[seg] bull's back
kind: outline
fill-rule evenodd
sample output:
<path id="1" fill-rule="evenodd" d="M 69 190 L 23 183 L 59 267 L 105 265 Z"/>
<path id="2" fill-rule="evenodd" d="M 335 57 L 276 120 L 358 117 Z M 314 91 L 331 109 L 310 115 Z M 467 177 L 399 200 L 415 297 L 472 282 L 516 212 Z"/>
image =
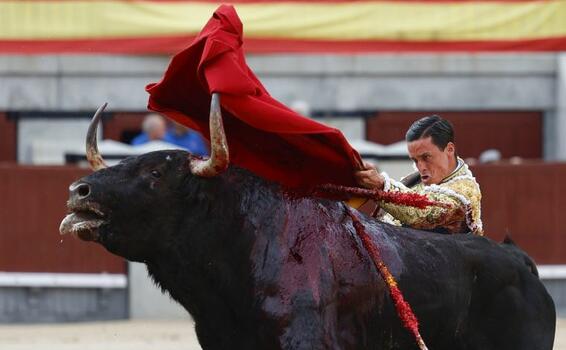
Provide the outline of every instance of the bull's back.
<path id="1" fill-rule="evenodd" d="M 396 227 L 382 223 L 358 213 L 366 231 L 371 237 L 383 261 L 398 282 L 403 295 L 412 307 L 420 323 L 421 332 L 430 349 L 551 349 L 554 336 L 555 311 L 552 301 L 538 278 L 526 264 L 489 239 L 468 235 L 443 235 Z M 279 267 L 270 277 L 270 286 L 278 291 L 278 313 L 288 319 L 320 325 L 297 337 L 325 339 L 321 348 L 363 349 L 408 349 L 416 347 L 411 334 L 402 326 L 383 280 L 376 270 L 353 225 L 351 218 L 342 203 L 305 199 L 285 205 L 276 237 L 265 241 L 272 245 L 269 251 L 276 252 Z M 304 320 L 306 304 L 309 311 L 318 310 Z M 266 250 L 257 249 L 264 254 Z"/>
<path id="2" fill-rule="evenodd" d="M 552 349 L 555 321 L 555 309 L 552 300 L 530 264 L 530 258 L 523 252 L 514 252 L 487 238 L 470 235 L 443 235 L 396 228 L 387 232 L 396 236 L 400 246 L 404 247 L 402 257 L 407 270 L 398 277 L 401 288 L 420 320 L 425 340 L 429 338 L 429 348 L 446 349 Z"/>

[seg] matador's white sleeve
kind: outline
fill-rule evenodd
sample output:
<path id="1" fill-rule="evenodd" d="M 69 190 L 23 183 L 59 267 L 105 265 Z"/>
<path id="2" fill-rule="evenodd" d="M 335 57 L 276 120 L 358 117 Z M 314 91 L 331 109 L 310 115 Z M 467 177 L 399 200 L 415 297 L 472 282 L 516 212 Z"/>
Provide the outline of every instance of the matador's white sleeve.
<path id="1" fill-rule="evenodd" d="M 412 189 L 382 173 L 385 179 L 384 191 L 397 191 L 407 193 L 417 193 L 425 196 L 432 201 L 444 203 L 447 207 L 432 206 L 422 209 L 389 203 L 381 201 L 379 206 L 402 224 L 413 228 L 426 230 L 443 228 L 452 233 L 461 233 L 469 231 L 479 235 L 483 234 L 481 225 L 480 210 L 481 193 L 477 184 L 472 176 L 459 176 L 439 185 L 425 186 L 421 184 Z"/>

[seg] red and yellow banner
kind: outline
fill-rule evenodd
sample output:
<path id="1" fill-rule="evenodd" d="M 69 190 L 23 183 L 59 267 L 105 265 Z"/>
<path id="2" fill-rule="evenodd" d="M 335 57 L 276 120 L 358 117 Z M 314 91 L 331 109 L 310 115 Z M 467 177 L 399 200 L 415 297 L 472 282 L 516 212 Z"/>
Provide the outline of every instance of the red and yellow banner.
<path id="1" fill-rule="evenodd" d="M 474 51 L 566 51 L 566 0 L 403 0 L 373 1 L 303 0 L 287 1 L 246 0 L 233 2 L 244 25 L 246 51 L 260 53 L 293 52 Z M 210 17 L 220 2 L 214 1 L 170 1 L 24 0 L 12 1 L 0 0 L 0 54 L 22 53 L 29 54 L 52 53 L 171 53 L 186 47 Z"/>

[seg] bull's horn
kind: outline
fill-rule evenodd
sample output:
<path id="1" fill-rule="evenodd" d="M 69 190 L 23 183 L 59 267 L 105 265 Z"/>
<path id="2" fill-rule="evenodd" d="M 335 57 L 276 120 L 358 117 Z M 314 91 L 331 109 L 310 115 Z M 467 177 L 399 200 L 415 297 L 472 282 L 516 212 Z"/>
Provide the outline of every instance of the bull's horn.
<path id="1" fill-rule="evenodd" d="M 213 93 L 212 95 L 209 120 L 210 128 L 211 157 L 207 160 L 191 159 L 189 166 L 192 173 L 199 176 L 206 177 L 213 177 L 224 171 L 228 167 L 229 161 L 229 155 L 227 142 L 223 124 L 220 103 L 220 97 L 219 93 Z"/>
<path id="2" fill-rule="evenodd" d="M 86 155 L 89 163 L 92 169 L 96 171 L 108 167 L 100 154 L 98 150 L 97 143 L 97 130 L 99 122 L 101 118 L 102 113 L 106 107 L 108 103 L 104 103 L 95 113 L 89 126 L 86 138 Z"/>

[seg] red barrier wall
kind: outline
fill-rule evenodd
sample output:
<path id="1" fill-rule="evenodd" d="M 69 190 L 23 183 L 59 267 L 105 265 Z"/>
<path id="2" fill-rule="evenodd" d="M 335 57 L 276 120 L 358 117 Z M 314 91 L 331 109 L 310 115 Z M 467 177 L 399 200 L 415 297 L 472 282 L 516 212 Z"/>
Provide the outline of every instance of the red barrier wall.
<path id="1" fill-rule="evenodd" d="M 16 139 L 17 135 L 16 128 L 16 123 L 12 120 L 8 120 L 6 113 L 0 113 L 0 162 L 16 162 Z"/>
<path id="2" fill-rule="evenodd" d="M 542 112 L 536 111 L 437 111 L 433 112 L 427 111 L 380 111 L 376 117 L 367 119 L 366 131 L 368 140 L 383 144 L 390 144 L 405 139 L 405 134 L 410 125 L 420 118 L 428 115 L 437 114 L 451 122 L 454 126 L 456 143 L 459 155 L 464 158 L 471 157 L 477 157 L 484 151 L 491 148 L 498 149 L 505 158 L 516 156 L 527 158 L 542 158 Z"/>
<path id="3" fill-rule="evenodd" d="M 562 219 L 566 218 L 566 163 L 543 163 L 537 162 L 519 165 L 503 164 L 474 166 L 472 170 L 481 187 L 482 193 L 482 215 L 486 236 L 500 241 L 507 234 L 539 263 L 550 264 L 566 264 L 566 228 Z"/>
<path id="4" fill-rule="evenodd" d="M 125 261 L 107 252 L 99 245 L 80 241 L 72 237 L 60 237 L 58 230 L 59 224 L 65 215 L 69 184 L 91 171 L 72 167 L 31 167 L 0 164 L 0 271 L 51 272 L 77 272 L 94 273 L 99 272 L 126 273 Z M 498 165 L 480 165 L 472 168 L 483 192 L 482 213 L 486 235 L 500 241 L 507 233 L 539 263 L 548 264 L 566 263 L 566 238 L 562 220 L 566 215 L 566 163 L 530 163 L 521 165 L 502 164 Z"/>
<path id="5" fill-rule="evenodd" d="M 68 187 L 75 180 L 89 173 L 90 171 L 73 167 L 36 167 L 0 164 L 0 271 L 17 272 L 33 272 L 126 273 L 125 261 L 108 253 L 99 245 L 80 241 L 73 237 L 61 237 L 58 228 L 66 213 L 66 202 L 68 198 Z"/>

